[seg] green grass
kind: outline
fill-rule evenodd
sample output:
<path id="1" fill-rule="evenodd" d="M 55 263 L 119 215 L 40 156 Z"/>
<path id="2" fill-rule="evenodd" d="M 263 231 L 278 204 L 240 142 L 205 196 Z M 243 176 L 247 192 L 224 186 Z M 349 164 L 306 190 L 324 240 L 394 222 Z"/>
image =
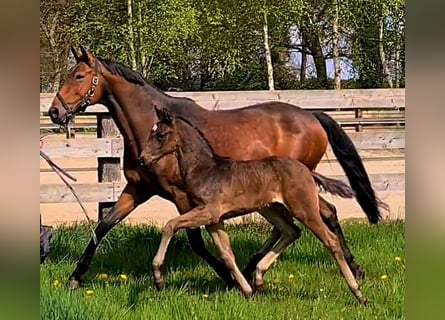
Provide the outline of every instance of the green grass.
<path id="1" fill-rule="evenodd" d="M 180 232 L 171 243 L 164 268 L 165 289 L 161 293 L 155 290 L 151 274 L 151 262 L 160 240 L 159 230 L 148 226 L 130 227 L 121 224 L 111 231 L 99 248 L 90 271 L 84 278 L 83 288 L 70 292 L 65 286 L 66 280 L 72 271 L 90 236 L 89 232 L 85 225 L 61 228 L 55 231 L 50 258 L 40 268 L 40 309 L 42 319 L 145 319 L 185 319 L 335 319 L 404 319 L 405 265 L 404 246 L 405 222 L 386 223 L 375 226 L 364 223 L 343 222 L 344 231 L 358 263 L 364 267 L 367 273 L 365 280 L 361 281 L 362 290 L 369 300 L 368 307 L 360 306 L 349 290 L 334 261 L 317 239 L 305 229 L 300 239 L 286 250 L 277 263 L 265 276 L 266 286 L 262 292 L 247 301 L 238 290 L 227 290 L 211 269 L 191 252 L 184 231 Z M 229 226 L 228 229 L 240 269 L 246 264 L 250 256 L 259 248 L 270 232 L 270 225 L 254 224 L 249 226 Z M 99 279 L 99 273 L 107 273 L 110 277 L 108 281 Z M 128 274 L 128 279 L 124 282 L 118 277 L 122 273 Z M 59 287 L 52 286 L 55 279 L 63 284 Z M 87 297 L 86 290 L 94 290 L 93 296 Z M 206 233 L 207 246 L 214 250 Z M 395 256 L 402 257 L 401 263 L 394 260 Z M 384 273 L 389 277 L 385 281 L 380 278 Z M 294 275 L 293 281 L 288 280 L 290 273 Z"/>

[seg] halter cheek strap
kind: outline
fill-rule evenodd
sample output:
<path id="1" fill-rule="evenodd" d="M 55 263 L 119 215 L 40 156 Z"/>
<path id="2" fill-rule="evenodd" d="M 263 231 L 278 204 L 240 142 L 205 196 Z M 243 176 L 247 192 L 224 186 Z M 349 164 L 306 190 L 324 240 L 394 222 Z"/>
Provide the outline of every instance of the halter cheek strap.
<path id="1" fill-rule="evenodd" d="M 71 109 L 61 95 L 59 90 L 56 94 L 57 99 L 58 98 L 66 112 L 67 112 L 67 119 L 68 119 L 73 115 L 77 113 L 85 111 L 85 110 L 91 103 L 91 98 L 94 97 L 96 85 L 97 87 L 99 83 L 98 71 L 99 73 L 99 64 L 97 59 L 95 59 L 94 74 L 91 87 L 80 102 L 72 108 Z"/>

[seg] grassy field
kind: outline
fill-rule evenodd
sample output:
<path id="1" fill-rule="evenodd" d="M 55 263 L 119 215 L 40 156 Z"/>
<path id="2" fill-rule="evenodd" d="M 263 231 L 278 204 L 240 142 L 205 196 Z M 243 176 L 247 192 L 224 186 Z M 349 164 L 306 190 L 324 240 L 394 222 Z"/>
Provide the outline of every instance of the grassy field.
<path id="1" fill-rule="evenodd" d="M 131 227 L 119 225 L 109 234 L 99 248 L 90 272 L 86 275 L 81 289 L 71 292 L 65 286 L 66 280 L 72 271 L 90 236 L 89 232 L 85 225 L 58 229 L 55 233 L 51 255 L 40 271 L 40 305 L 41 319 L 145 319 L 185 319 L 256 319 L 404 319 L 405 267 L 404 263 L 405 233 L 405 222 L 384 223 L 374 226 L 364 223 L 342 222 L 345 233 L 358 263 L 364 266 L 367 273 L 365 280 L 361 281 L 362 290 L 370 301 L 367 307 L 360 306 L 349 290 L 334 261 L 317 239 L 305 229 L 299 241 L 290 246 L 277 263 L 265 276 L 266 288 L 248 301 L 236 290 L 227 290 L 211 269 L 191 252 L 184 232 L 180 232 L 171 243 L 164 268 L 166 287 L 161 293 L 155 290 L 151 274 L 151 262 L 160 239 L 159 230 L 148 226 Z M 228 228 L 238 263 L 242 269 L 250 257 L 266 238 L 270 230 L 270 225 L 255 224 L 248 226 L 232 226 Z M 108 280 L 101 279 L 103 273 L 107 274 Z M 210 237 L 206 234 L 206 241 L 210 244 Z"/>

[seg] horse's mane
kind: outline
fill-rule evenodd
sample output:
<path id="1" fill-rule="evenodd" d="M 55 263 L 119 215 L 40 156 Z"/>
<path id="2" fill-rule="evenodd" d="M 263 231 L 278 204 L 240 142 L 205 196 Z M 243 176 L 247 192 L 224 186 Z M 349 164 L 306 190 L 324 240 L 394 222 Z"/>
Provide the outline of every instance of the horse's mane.
<path id="1" fill-rule="evenodd" d="M 197 132 L 200 139 L 208 148 L 210 150 L 212 157 L 216 160 L 230 160 L 231 158 L 229 157 L 221 156 L 215 153 L 215 152 L 213 148 L 209 142 L 200 129 L 199 129 L 192 123 L 186 118 L 183 116 L 175 113 L 174 118 L 178 119 L 184 122 Z"/>
<path id="2" fill-rule="evenodd" d="M 147 84 L 147 83 L 143 77 L 140 73 L 132 70 L 130 68 L 123 65 L 114 61 L 105 58 L 99 57 L 96 58 L 113 74 L 121 76 L 127 80 L 128 81 L 135 84 L 143 86 Z"/>

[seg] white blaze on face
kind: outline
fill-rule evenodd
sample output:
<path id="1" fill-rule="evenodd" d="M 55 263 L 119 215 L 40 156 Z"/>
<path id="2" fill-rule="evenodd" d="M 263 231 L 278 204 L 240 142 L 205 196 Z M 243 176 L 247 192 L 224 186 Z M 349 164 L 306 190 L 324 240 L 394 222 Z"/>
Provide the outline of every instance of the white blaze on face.
<path id="1" fill-rule="evenodd" d="M 155 123 L 153 127 L 152 126 L 152 131 L 155 132 L 158 128 L 157 124 Z"/>

